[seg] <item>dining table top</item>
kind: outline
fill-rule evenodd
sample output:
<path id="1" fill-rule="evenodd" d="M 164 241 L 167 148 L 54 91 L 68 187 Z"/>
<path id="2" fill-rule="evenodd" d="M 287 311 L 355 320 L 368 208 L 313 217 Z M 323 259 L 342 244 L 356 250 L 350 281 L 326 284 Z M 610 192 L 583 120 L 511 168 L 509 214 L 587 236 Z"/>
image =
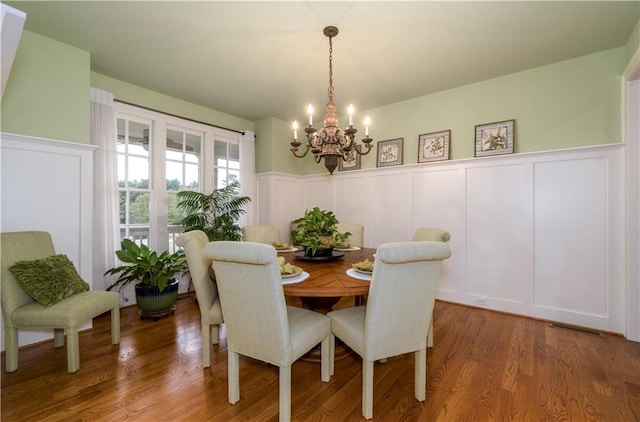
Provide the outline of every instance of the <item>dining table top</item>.
<path id="1" fill-rule="evenodd" d="M 347 270 L 352 268 L 351 264 L 366 260 L 373 261 L 376 248 L 362 248 L 357 250 L 345 251 L 343 256 L 334 258 L 330 260 L 307 260 L 297 257 L 295 252 L 279 252 L 278 255 L 284 257 L 287 262 L 303 269 L 309 276 L 306 280 L 296 283 L 283 285 L 284 295 L 299 297 L 339 297 L 368 295 L 370 281 L 353 277 L 347 274 Z"/>

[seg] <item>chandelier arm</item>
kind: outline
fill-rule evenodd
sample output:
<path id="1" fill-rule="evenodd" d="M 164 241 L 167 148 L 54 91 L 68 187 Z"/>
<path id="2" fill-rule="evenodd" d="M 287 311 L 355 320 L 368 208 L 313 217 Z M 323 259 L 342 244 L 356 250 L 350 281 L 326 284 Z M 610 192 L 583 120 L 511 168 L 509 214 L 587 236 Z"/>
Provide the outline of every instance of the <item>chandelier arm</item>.
<path id="1" fill-rule="evenodd" d="M 354 148 L 357 153 L 361 155 L 366 155 L 371 151 L 372 147 L 373 146 L 369 143 L 367 144 L 354 144 L 353 148 Z M 365 148 L 364 153 L 363 151 L 363 147 Z"/>
<path id="2" fill-rule="evenodd" d="M 299 148 L 298 147 L 294 147 L 290 148 L 290 150 L 293 154 L 295 156 L 298 158 L 302 158 L 306 156 L 310 149 L 310 145 L 308 143 L 304 146 L 306 147 L 304 153 L 301 155 L 300 156 L 297 152 Z"/>

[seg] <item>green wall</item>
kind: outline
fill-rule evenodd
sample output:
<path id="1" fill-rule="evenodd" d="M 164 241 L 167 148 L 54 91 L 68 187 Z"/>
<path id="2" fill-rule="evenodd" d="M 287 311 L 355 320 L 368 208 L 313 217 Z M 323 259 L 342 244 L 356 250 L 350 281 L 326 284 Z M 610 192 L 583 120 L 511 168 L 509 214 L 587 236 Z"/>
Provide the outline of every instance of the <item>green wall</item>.
<path id="1" fill-rule="evenodd" d="M 257 122 L 255 127 L 256 139 L 256 173 L 269 172 L 282 172 L 294 174 L 311 174 L 318 171 L 318 164 L 311 158 L 311 153 L 303 159 L 294 159 L 293 155 L 290 151 L 290 143 L 293 137 L 293 132 L 291 128 L 291 122 L 286 122 L 276 118 L 267 118 Z"/>
<path id="2" fill-rule="evenodd" d="M 451 159 L 474 157 L 474 126 L 479 124 L 509 119 L 516 119 L 515 153 L 538 151 L 621 142 L 620 117 L 620 76 L 634 47 L 638 30 L 637 26 L 626 46 L 485 81 L 360 112 L 356 120 L 368 114 L 372 117 L 371 134 L 375 143 L 381 140 L 404 138 L 404 164 L 417 162 L 418 135 L 448 129 L 452 130 Z M 299 160 L 289 152 L 292 133 L 290 123 L 274 118 L 253 122 L 139 87 L 90 71 L 90 53 L 24 30 L 2 102 L 1 131 L 89 144 L 89 87 L 93 86 L 113 92 L 117 99 L 173 114 L 236 130 L 254 130 L 256 134 L 256 172 L 275 171 L 301 175 L 327 172 L 309 156 Z M 362 161 L 362 168 L 376 167 L 376 146 Z"/>
<path id="3" fill-rule="evenodd" d="M 236 130 L 254 130 L 254 122 L 181 100 L 95 73 L 90 71 L 90 53 L 26 30 L 24 29 L 2 101 L 0 123 L 0 130 L 10 133 L 82 143 L 90 143 L 90 86 L 113 92 L 116 99 L 218 126 Z"/>
<path id="4" fill-rule="evenodd" d="M 90 77 L 90 53 L 25 30 L 22 34 L 15 58 L 2 100 L 0 126 L 2 131 L 12 133 L 82 143 L 90 143 L 90 103 L 89 99 Z"/>
<path id="5" fill-rule="evenodd" d="M 114 94 L 115 99 L 186 118 L 226 128 L 240 131 L 245 130 L 254 130 L 254 122 L 227 114 L 165 95 L 97 73 L 91 71 L 91 86 L 105 90 Z"/>
<path id="6" fill-rule="evenodd" d="M 417 163 L 418 135 L 447 129 L 451 129 L 451 159 L 474 158 L 474 137 L 475 125 L 515 118 L 515 153 L 522 153 L 621 142 L 620 115 L 620 76 L 625 65 L 625 46 L 590 55 L 545 66 L 361 112 L 362 116 L 369 115 L 372 120 L 370 131 L 375 143 L 381 140 L 404 138 L 404 164 Z M 297 174 L 325 173 L 325 168 L 308 157 L 302 159 L 294 158 L 287 148 L 293 133 L 289 122 L 278 121 L 271 124 L 271 144 L 285 160 L 276 163 L 272 157 L 269 165 L 263 161 L 264 156 L 256 156 L 258 172 L 271 170 Z M 362 158 L 362 168 L 376 167 L 376 145 L 370 153 Z"/>
<path id="7" fill-rule="evenodd" d="M 625 47 L 626 52 L 625 57 L 625 63 L 628 63 L 636 52 L 640 47 L 640 19 L 635 27 L 626 44 Z"/>

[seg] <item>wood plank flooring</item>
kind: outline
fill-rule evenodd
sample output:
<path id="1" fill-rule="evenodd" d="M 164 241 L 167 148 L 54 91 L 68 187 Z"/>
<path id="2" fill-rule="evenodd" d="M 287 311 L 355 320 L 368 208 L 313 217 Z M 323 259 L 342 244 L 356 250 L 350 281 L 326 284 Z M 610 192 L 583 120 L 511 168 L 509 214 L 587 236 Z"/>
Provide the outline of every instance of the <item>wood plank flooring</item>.
<path id="1" fill-rule="evenodd" d="M 434 314 L 435 344 L 428 352 L 427 398 L 423 404 L 413 398 L 413 355 L 405 355 L 389 359 L 383 364 L 376 364 L 374 386 L 374 421 L 640 421 L 640 345 L 615 335 L 596 336 L 571 330 L 552 328 L 545 322 L 437 301 Z M 122 340 L 119 346 L 110 345 L 108 316 L 95 318 L 94 329 L 80 333 L 81 369 L 75 374 L 67 374 L 65 348 L 54 349 L 52 341 L 20 350 L 19 370 L 12 374 L 4 374 L 4 355 L 2 360 L 1 391 L 1 416 L 3 422 L 22 421 L 278 421 L 278 368 L 247 358 L 240 358 L 241 399 L 234 407 L 227 402 L 227 356 L 225 339 L 213 347 L 212 368 L 202 369 L 201 362 L 199 311 L 191 296 L 182 296 L 178 301 L 175 315 L 156 321 L 140 321 L 135 306 L 121 309 Z M 292 368 L 292 420 L 297 421 L 361 421 L 361 360 L 355 355 L 336 362 L 335 374 L 329 383 L 321 383 L 319 364 L 297 361 Z"/>

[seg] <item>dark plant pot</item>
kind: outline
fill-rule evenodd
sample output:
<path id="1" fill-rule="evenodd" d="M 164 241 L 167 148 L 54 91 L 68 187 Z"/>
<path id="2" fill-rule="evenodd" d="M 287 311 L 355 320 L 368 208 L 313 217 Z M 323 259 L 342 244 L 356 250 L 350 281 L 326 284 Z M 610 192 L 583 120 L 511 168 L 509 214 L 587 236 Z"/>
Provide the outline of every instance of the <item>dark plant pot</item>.
<path id="1" fill-rule="evenodd" d="M 177 298 L 179 283 L 178 279 L 174 277 L 161 293 L 158 287 L 154 287 L 139 285 L 140 284 L 135 285 L 136 301 L 143 314 L 147 316 L 161 315 L 170 311 L 175 303 Z"/>
<path id="2" fill-rule="evenodd" d="M 312 248 L 306 247 L 305 245 L 304 250 L 306 256 L 314 256 L 318 257 L 323 256 L 332 256 L 333 248 L 319 248 L 315 250 L 315 253 L 312 253 Z"/>

